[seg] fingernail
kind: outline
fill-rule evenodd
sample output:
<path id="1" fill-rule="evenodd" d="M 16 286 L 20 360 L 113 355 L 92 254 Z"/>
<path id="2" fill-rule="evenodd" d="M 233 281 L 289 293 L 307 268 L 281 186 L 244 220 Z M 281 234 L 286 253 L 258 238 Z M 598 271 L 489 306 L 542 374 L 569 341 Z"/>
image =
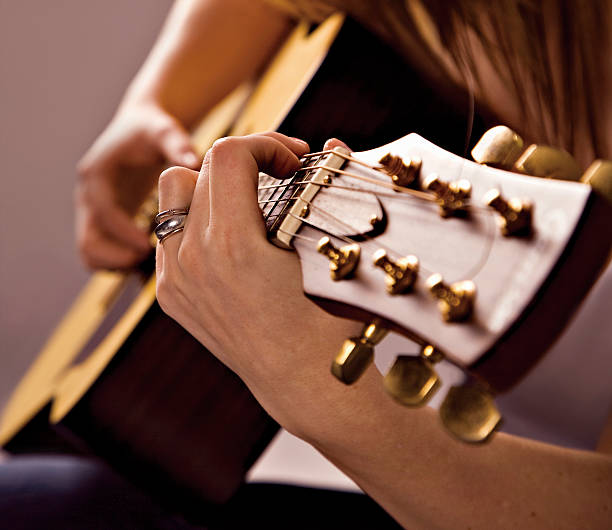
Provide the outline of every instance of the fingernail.
<path id="1" fill-rule="evenodd" d="M 186 166 L 191 167 L 195 166 L 199 164 L 199 159 L 195 154 L 191 153 L 187 153 L 182 156 L 182 164 Z"/>
<path id="2" fill-rule="evenodd" d="M 336 138 L 329 138 L 325 143 L 323 149 L 326 150 L 330 148 L 331 143 L 337 140 Z"/>
<path id="3" fill-rule="evenodd" d="M 303 146 L 305 149 L 309 149 L 309 144 L 303 140 L 299 138 L 293 137 L 291 137 L 291 139 Z"/>

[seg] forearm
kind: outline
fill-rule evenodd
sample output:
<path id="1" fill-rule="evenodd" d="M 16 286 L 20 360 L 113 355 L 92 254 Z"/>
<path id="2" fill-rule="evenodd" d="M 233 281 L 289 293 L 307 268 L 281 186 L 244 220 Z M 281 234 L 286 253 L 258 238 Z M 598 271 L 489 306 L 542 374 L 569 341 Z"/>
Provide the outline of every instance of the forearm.
<path id="1" fill-rule="evenodd" d="M 290 21 L 278 11 L 259 0 L 177 0 L 151 52 L 126 93 L 124 104 L 140 100 L 152 99 L 187 126 L 191 125 L 225 95 L 241 82 L 253 76 L 266 62 L 290 27 Z"/>
<path id="2" fill-rule="evenodd" d="M 608 455 L 565 449 L 499 433 L 490 443 L 477 447 L 455 441 L 444 431 L 432 409 L 410 410 L 396 404 L 383 392 L 379 374 L 373 369 L 353 387 L 347 388 L 321 373 L 320 393 L 311 388 L 310 403 L 304 398 L 295 432 L 307 440 L 348 475 L 407 528 L 608 528 L 612 515 L 612 460 Z M 325 391 L 325 398 L 317 397 Z"/>
<path id="3" fill-rule="evenodd" d="M 312 445 L 357 483 L 406 528 L 529 528 L 540 529 L 609 528 L 612 511 L 612 458 L 606 454 L 566 449 L 500 433 L 487 444 L 469 445 L 457 441 L 444 431 L 433 408 L 409 409 L 395 403 L 383 390 L 380 373 L 372 366 L 356 384 L 346 387 L 329 373 L 330 358 L 347 336 L 356 335 L 360 325 L 325 314 L 304 298 L 289 292 L 292 303 L 283 302 L 273 312 L 268 309 L 265 316 L 273 325 L 258 322 L 243 331 L 244 337 L 232 347 L 231 359 L 240 359 L 239 353 L 248 351 L 251 363 L 233 366 L 263 406 L 285 428 Z M 297 318 L 308 325 L 291 325 Z"/>

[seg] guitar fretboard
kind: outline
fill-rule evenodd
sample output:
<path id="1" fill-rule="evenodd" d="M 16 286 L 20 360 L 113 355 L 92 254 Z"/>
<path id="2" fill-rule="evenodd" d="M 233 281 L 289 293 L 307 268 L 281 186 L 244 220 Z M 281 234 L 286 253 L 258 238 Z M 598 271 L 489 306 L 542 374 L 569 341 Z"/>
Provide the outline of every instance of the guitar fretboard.
<path id="1" fill-rule="evenodd" d="M 272 177 L 264 173 L 260 173 L 258 197 L 266 226 L 267 232 L 270 233 L 277 229 L 291 207 L 303 189 L 306 183 L 311 177 L 312 172 L 308 171 L 299 171 L 291 177 L 284 180 L 280 180 Z M 316 157 L 311 157 L 306 159 L 305 166 L 309 167 L 317 165 L 323 157 L 323 155 Z"/>

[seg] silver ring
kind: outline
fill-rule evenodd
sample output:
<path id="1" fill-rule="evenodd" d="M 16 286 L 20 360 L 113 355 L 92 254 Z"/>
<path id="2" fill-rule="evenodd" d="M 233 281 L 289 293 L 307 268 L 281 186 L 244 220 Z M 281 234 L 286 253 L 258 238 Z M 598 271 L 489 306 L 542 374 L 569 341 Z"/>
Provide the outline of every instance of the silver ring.
<path id="1" fill-rule="evenodd" d="M 155 216 L 154 220 L 158 225 L 167 218 L 177 215 L 187 215 L 189 212 L 189 207 L 184 207 L 186 208 L 181 208 L 169 209 L 161 211 Z"/>
<path id="2" fill-rule="evenodd" d="M 186 218 L 186 214 L 174 214 L 162 222 L 155 228 L 154 232 L 160 243 L 169 237 L 184 230 L 184 226 Z"/>

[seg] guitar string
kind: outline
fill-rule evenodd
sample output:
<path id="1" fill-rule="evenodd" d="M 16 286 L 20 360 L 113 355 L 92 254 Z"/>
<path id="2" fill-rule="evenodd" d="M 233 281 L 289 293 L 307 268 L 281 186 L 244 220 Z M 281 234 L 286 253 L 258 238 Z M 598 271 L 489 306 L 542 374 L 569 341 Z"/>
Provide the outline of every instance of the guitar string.
<path id="1" fill-rule="evenodd" d="M 262 190 L 275 188 L 300 186 L 306 184 L 311 184 L 331 188 L 341 189 L 358 193 L 367 193 L 379 197 L 384 197 L 396 199 L 411 199 L 412 197 L 408 195 L 399 195 L 395 193 L 389 193 L 357 188 L 330 183 L 307 181 L 299 181 L 292 184 L 272 185 L 259 187 L 258 190 Z M 260 200 L 258 204 L 263 204 L 272 202 L 276 199 Z M 300 197 L 293 197 L 288 199 L 281 199 L 281 201 L 296 200 Z"/>
<path id="2" fill-rule="evenodd" d="M 487 217 L 487 227 L 485 235 L 485 239 L 486 245 L 479 261 L 466 273 L 465 277 L 470 278 L 474 278 L 484 267 L 489 260 L 496 237 L 496 220 L 492 217 Z"/>
<path id="3" fill-rule="evenodd" d="M 479 214 L 483 208 L 486 213 L 491 214 L 486 218 L 487 226 L 485 236 L 486 245 L 482 253 L 479 261 L 466 273 L 465 277 L 470 278 L 474 277 L 482 270 L 489 259 L 496 236 L 495 228 L 497 223 L 492 210 L 487 207 L 481 207 L 478 211 Z M 469 134 L 466 138 L 466 152 L 468 147 L 468 143 L 471 136 L 471 130 L 473 123 L 470 123 L 469 130 Z M 462 178 L 467 164 L 461 164 L 461 167 L 458 180 Z M 473 93 L 471 93 L 471 104 L 474 105 Z M 473 122 L 474 117 L 473 115 L 474 109 L 472 106 L 471 110 L 472 114 L 471 118 Z M 475 207 L 470 204 L 471 211 Z"/>
<path id="4" fill-rule="evenodd" d="M 289 237 L 294 237 L 318 244 L 319 239 L 318 241 L 317 239 L 302 235 L 303 234 L 293 234 L 287 231 L 280 228 L 277 231 L 285 234 L 291 236 Z"/>
<path id="5" fill-rule="evenodd" d="M 353 244 L 357 242 L 349 237 L 342 234 L 333 233 L 326 229 L 301 216 L 296 215 L 290 212 L 289 211 L 288 215 L 322 232 L 323 233 L 332 235 L 332 236 L 345 242 L 346 243 Z"/>
<path id="6" fill-rule="evenodd" d="M 468 271 L 463 277 L 472 278 L 485 266 L 489 259 L 495 239 L 495 229 L 496 223 L 492 217 L 488 217 L 487 230 L 485 234 L 485 240 L 487 243 L 482 253 L 479 261 L 472 267 Z M 338 222 L 344 225 L 351 230 L 357 232 L 356 229 L 327 211 L 316 205 L 309 200 L 301 199 L 311 207 L 317 210 Z M 372 242 L 385 249 L 398 258 L 403 255 L 383 243 L 378 239 L 373 238 L 364 233 L 365 242 Z M 429 271 L 429 275 L 434 273 L 431 270 L 421 266 L 422 270 Z"/>
<path id="7" fill-rule="evenodd" d="M 371 190 L 364 190 L 357 188 L 346 187 L 347 190 L 358 192 L 364 192 L 396 199 L 403 199 L 412 197 L 439 204 L 441 201 L 433 195 L 433 194 L 397 185 L 376 179 L 356 174 L 324 165 L 313 165 L 298 169 L 296 173 L 303 171 L 309 171 L 318 169 L 322 169 L 330 172 L 364 181 L 390 189 L 401 194 L 384 194 L 380 192 L 375 192 Z M 388 178 L 390 176 L 380 169 L 343 154 L 332 151 L 323 151 L 312 155 L 332 153 L 352 162 L 358 163 Z M 299 183 L 293 182 L 286 184 L 271 185 L 263 186 L 257 189 L 270 189 L 288 187 L 309 183 L 321 185 L 327 185 L 324 183 L 319 183 L 301 180 Z M 494 212 L 489 208 L 469 202 L 468 204 L 471 210 L 480 213 L 484 213 L 488 215 L 494 215 Z"/>
<path id="8" fill-rule="evenodd" d="M 415 190 L 376 179 L 360 175 L 343 170 L 324 165 L 313 166 L 308 166 L 308 168 L 303 168 L 309 170 L 320 169 L 341 175 L 343 175 L 390 189 L 391 189 L 397 192 L 407 194 L 419 199 L 425 200 L 431 202 L 438 202 L 438 199 L 433 195 L 429 193 Z M 297 173 L 303 170 L 302 167 L 295 172 Z"/>
<path id="9" fill-rule="evenodd" d="M 318 169 L 329 171 L 387 187 L 396 191 L 407 193 L 411 196 L 433 202 L 438 200 L 429 194 L 362 176 L 324 165 L 313 165 L 298 169 L 295 174 L 301 171 L 310 171 Z M 286 186 L 298 186 L 302 184 L 312 184 L 338 188 L 356 192 L 361 192 L 390 197 L 397 198 L 397 194 L 383 193 L 332 184 L 313 182 L 308 180 L 286 185 L 263 186 L 258 189 L 269 189 Z M 313 158 L 332 153 L 346 160 L 358 163 L 369 169 L 382 172 L 377 168 L 343 153 L 329 150 L 303 155 L 303 159 Z M 319 211 L 355 233 L 360 231 L 322 208 L 303 198 L 294 196 L 283 201 L 296 200 L 301 200 L 312 208 Z M 401 253 L 394 250 L 380 241 L 364 234 L 365 243 L 374 243 L 380 247 L 384 247 L 387 251 L 396 256 L 401 256 Z M 314 228 L 324 233 L 329 233 L 329 231 L 313 223 L 305 218 L 288 212 L 289 215 Z M 331 235 L 350 244 L 358 244 L 358 242 L 347 236 L 332 233 Z M 318 240 L 297 234 L 292 235 L 318 244 Z M 429 274 L 434 273 L 420 264 L 420 269 Z M 266 201 L 259 201 L 260 204 L 276 201 L 267 199 Z M 283 233 L 290 235 L 287 231 L 279 229 Z M 383 173 L 386 177 L 390 175 Z"/>
<path id="10" fill-rule="evenodd" d="M 293 237 L 307 241 L 316 245 L 319 243 L 319 239 L 314 238 L 300 234 L 293 234 L 290 232 L 279 228 L 277 231 L 287 235 Z M 319 268 L 322 262 L 312 259 L 310 254 L 306 255 L 307 256 L 301 255 L 300 260 L 313 266 Z M 290 214 L 290 215 L 306 224 L 308 224 L 314 228 L 323 232 L 330 233 L 311 223 L 311 222 L 304 218 Z M 331 234 L 332 236 L 345 241 L 346 242 L 351 243 L 350 239 L 338 234 Z"/>
<path id="11" fill-rule="evenodd" d="M 389 193 L 341 185 L 330 183 L 307 181 L 300 181 L 288 184 L 270 185 L 259 187 L 258 190 L 262 190 L 278 188 L 287 188 L 294 187 L 298 188 L 303 185 L 308 184 L 331 188 L 341 189 L 357 193 L 367 193 L 377 197 L 384 197 L 397 200 L 410 200 L 414 196 L 405 194 Z M 472 213 L 483 214 L 494 217 L 496 212 L 485 206 L 479 206 L 472 203 L 468 203 L 469 208 Z M 265 204 L 277 201 L 282 202 L 299 199 L 301 197 L 295 195 L 285 199 L 269 199 L 259 201 L 259 204 Z M 438 199 L 432 199 L 427 201 L 439 203 Z"/>
<path id="12" fill-rule="evenodd" d="M 485 237 L 487 244 L 478 262 L 468 270 L 466 274 L 457 275 L 457 279 L 447 280 L 450 284 L 462 278 L 474 278 L 485 265 L 489 259 L 495 237 L 494 224 L 488 223 L 488 232 Z M 302 222 L 323 233 L 328 234 L 349 244 L 359 244 L 359 241 L 353 239 L 347 236 L 341 234 L 333 233 L 326 229 L 317 225 L 311 221 L 303 217 L 288 212 L 288 215 Z M 365 241 L 362 243 L 372 243 L 379 247 L 382 247 L 395 256 L 401 256 L 402 254 L 392 249 L 380 241 L 364 234 Z M 304 201 L 314 208 L 331 217 L 335 220 L 353 231 L 357 232 L 357 230 L 334 216 L 330 213 L 316 206 L 308 201 Z M 318 240 L 299 234 L 293 234 L 281 229 L 277 230 L 290 236 L 296 237 L 313 242 L 318 244 Z M 424 266 L 419 259 L 419 269 L 427 275 L 433 275 L 434 271 Z"/>
<path id="13" fill-rule="evenodd" d="M 287 235 L 313 243 L 318 244 L 318 240 L 314 238 L 300 234 L 293 234 L 283 229 L 279 228 L 278 231 Z M 307 256 L 301 255 L 300 258 L 301 261 L 310 265 L 317 268 L 321 266 L 321 262 L 316 260 L 312 259 L 310 254 L 306 255 Z M 291 214 L 294 217 L 312 226 L 311 222 L 305 219 L 295 215 Z M 343 239 L 350 239 L 348 238 L 344 238 L 341 236 L 334 236 Z M 315 228 L 320 229 L 316 225 Z M 465 276 L 469 278 L 471 276 Z M 423 270 L 423 267 L 420 268 Z"/>
<path id="14" fill-rule="evenodd" d="M 465 140 L 464 145 L 464 158 L 467 158 L 467 154 L 472 136 L 475 118 L 475 83 L 473 75 L 469 74 L 464 76 L 468 90 L 468 115 Z"/>
<path id="15" fill-rule="evenodd" d="M 326 210 L 314 204 L 308 200 L 302 199 L 309 207 L 320 212 L 339 224 L 342 225 L 353 233 L 357 234 L 361 231 L 342 220 Z M 401 254 L 383 243 L 379 240 L 365 234 L 362 235 L 365 239 L 364 243 L 373 242 L 382 247 L 396 256 L 401 256 Z M 345 240 L 351 244 L 358 242 L 347 236 Z"/>
<path id="16" fill-rule="evenodd" d="M 330 231 L 317 225 L 304 217 L 298 216 L 289 212 L 288 215 L 310 226 L 316 230 L 318 230 L 325 234 L 328 234 L 349 244 L 359 244 L 358 242 L 345 235 L 330 232 Z M 298 234 L 292 234 L 285 230 L 279 229 L 281 232 L 294 237 L 298 237 L 318 245 L 319 240 Z M 419 261 L 419 268 L 429 276 L 433 273 L 426 268 L 421 266 Z M 308 262 L 312 264 L 315 262 L 309 259 Z"/>
<path id="17" fill-rule="evenodd" d="M 495 237 L 491 230 L 491 226 L 489 223 L 489 228 L 485 237 L 487 243 L 479 261 L 472 267 L 468 271 L 466 276 L 475 275 L 482 269 L 488 260 L 490 255 Z M 399 198 L 397 197 L 409 198 L 408 197 L 395 194 L 388 194 L 379 192 L 375 193 L 369 190 L 364 190 L 357 188 L 348 187 L 330 184 L 313 182 L 313 184 L 321 185 L 329 187 L 335 187 L 357 192 L 366 192 L 371 193 L 376 196 L 386 196 L 392 198 Z M 274 199 L 267 201 L 260 201 L 260 205 L 270 202 L 276 202 L 275 206 L 280 202 L 300 199 L 296 192 L 289 199 Z M 335 153 L 341 155 L 347 159 L 356 161 L 371 169 L 377 170 L 376 168 L 341 153 Z M 312 170 L 322 166 L 309 166 L 305 169 Z M 323 165 L 323 169 L 339 172 L 333 168 L 329 168 Z M 390 252 L 394 254 L 400 254 L 395 251 L 387 247 Z M 350 176 L 357 176 L 347 172 L 341 172 Z M 302 183 L 311 183 L 311 181 L 299 181 Z M 330 216 L 334 217 L 328 212 L 321 211 Z M 292 186 L 290 185 L 275 185 L 280 187 L 287 186 Z M 336 222 L 342 222 L 339 219 L 335 218 Z M 493 213 L 486 209 L 487 214 Z M 311 203 L 308 203 L 313 207 L 318 208 Z M 383 246 L 386 246 L 378 241 L 377 243 Z M 266 187 L 261 188 L 272 188 L 273 186 Z M 365 236 L 367 241 L 369 236 Z M 378 184 L 379 180 L 374 182 Z M 303 198 L 303 202 L 307 202 Z"/>
<path id="18" fill-rule="evenodd" d="M 321 268 L 321 261 L 317 259 L 313 259 L 311 253 L 306 255 L 300 255 L 300 261 L 308 264 L 314 268 Z M 279 227 L 278 232 L 285 234 L 289 236 L 304 240 L 317 244 L 319 240 L 300 234 L 292 234 L 289 232 L 280 228 Z"/>
<path id="19" fill-rule="evenodd" d="M 328 188 L 333 188 L 345 190 L 357 193 L 365 193 L 373 195 L 376 197 L 383 197 L 402 200 L 405 199 L 410 200 L 412 197 L 408 195 L 389 193 L 358 188 L 330 183 L 307 181 L 299 181 L 292 184 L 269 185 L 259 187 L 258 190 L 262 190 L 286 187 L 298 187 L 307 184 L 311 184 Z M 485 213 L 490 216 L 494 216 L 496 214 L 490 208 L 480 207 L 470 204 L 470 209 L 476 209 L 476 213 Z M 278 199 L 279 202 L 283 202 L 292 200 L 296 200 L 300 198 L 299 196 L 293 196 L 286 199 Z M 259 204 L 265 204 L 277 201 L 277 199 L 258 200 Z"/>
<path id="20" fill-rule="evenodd" d="M 386 187 L 395 191 L 412 195 L 433 202 L 438 201 L 432 194 L 379 180 L 347 172 L 340 169 L 333 168 L 326 166 L 319 166 L 311 165 L 297 170 L 296 173 L 303 170 L 316 169 L 322 169 L 348 176 Z M 321 152 L 310 153 L 303 155 L 301 160 L 317 157 L 322 157 L 323 155 L 332 154 L 352 163 L 358 164 L 368 169 L 376 172 L 382 174 L 385 178 L 389 178 L 389 174 L 383 171 L 383 166 L 374 166 L 358 159 L 349 154 L 331 150 L 319 151 Z"/>
<path id="21" fill-rule="evenodd" d="M 277 199 L 274 205 L 270 209 L 265 217 L 265 222 L 269 221 L 272 213 L 275 211 L 281 201 L 283 201 L 284 190 Z M 274 215 L 275 218 L 283 214 L 288 207 L 290 203 L 286 202 L 282 209 L 278 214 Z M 289 200 L 296 198 L 300 189 L 299 185 L 293 192 Z M 293 173 L 292 180 L 294 181 L 295 178 L 297 178 L 297 173 Z M 320 156 L 314 163 L 316 164 L 321 158 Z M 308 167 L 306 165 L 306 170 Z"/>
<path id="22" fill-rule="evenodd" d="M 482 269 L 489 259 L 495 237 L 495 233 L 490 228 L 495 225 L 489 223 L 487 232 L 485 236 L 485 240 L 487 244 L 482 252 L 481 257 L 476 264 L 471 267 L 465 275 L 459 275 L 459 277 L 472 278 Z M 337 223 L 343 225 L 354 233 L 358 233 L 360 231 L 322 208 L 305 199 L 297 197 L 284 200 L 300 199 L 314 209 L 331 218 Z M 393 257 L 398 257 L 404 255 L 378 240 L 366 234 L 362 234 L 365 240 L 363 243 L 372 243 L 387 250 Z M 324 233 L 329 233 L 329 230 L 319 226 L 304 218 L 288 212 L 287 214 Z M 359 244 L 359 242 L 348 237 L 342 235 L 331 233 L 332 236 L 342 240 L 347 243 L 352 244 Z M 427 274 L 431 275 L 434 271 L 422 265 L 421 263 L 419 268 Z"/>
<path id="23" fill-rule="evenodd" d="M 312 184 L 322 186 L 339 188 L 354 192 L 369 193 L 375 196 L 385 196 L 391 198 L 397 198 L 398 194 L 391 194 L 378 192 L 345 186 L 325 183 L 314 182 L 308 180 L 299 182 L 302 184 Z M 308 166 L 302 169 L 307 170 L 321 169 L 368 181 L 375 184 L 379 184 L 384 186 L 388 184 L 378 180 L 353 174 L 349 172 L 326 166 Z M 408 198 L 414 196 L 433 202 L 438 201 L 429 194 L 412 190 L 391 184 L 387 185 L 396 191 L 404 191 L 410 194 L 404 198 Z M 271 199 L 259 201 L 259 205 L 273 202 L 276 204 L 271 208 L 274 209 L 278 204 L 278 202 L 286 202 L 300 199 L 296 192 L 289 199 Z M 295 186 L 299 188 L 299 184 L 295 183 L 267 186 L 263 186 L 258 189 L 270 189 Z M 377 169 L 367 164 L 361 163 L 370 169 Z M 270 213 L 269 211 L 266 220 L 269 219 Z M 344 154 L 344 158 L 348 158 Z"/>
<path id="24" fill-rule="evenodd" d="M 362 234 L 366 240 L 362 242 L 364 247 L 366 243 L 371 243 L 386 250 L 394 257 L 398 257 L 402 256 L 402 253 L 396 251 L 380 241 L 371 237 L 366 234 Z M 360 231 L 347 223 L 339 219 L 329 212 L 313 204 L 309 201 L 304 201 L 311 207 L 328 216 L 339 224 L 343 225 L 354 233 L 358 233 Z M 303 217 L 294 215 L 289 211 L 289 215 L 326 234 L 330 232 L 324 228 L 317 225 L 311 221 Z M 349 244 L 360 244 L 357 240 L 341 234 L 331 233 L 332 236 Z M 433 274 L 433 271 L 427 267 L 423 266 L 419 259 L 419 268 L 428 275 Z"/>
<path id="25" fill-rule="evenodd" d="M 280 201 L 280 199 L 283 199 L 284 195 L 288 190 L 287 188 L 280 190 L 280 195 L 276 198 L 278 199 L 275 205 L 271 208 L 270 209 L 264 217 L 264 221 L 267 223 L 268 222 L 271 215 L 276 209 L 277 206 Z M 291 179 L 293 181 L 297 178 L 297 174 L 295 172 Z M 284 207 L 283 208 L 283 212 L 286 207 L 288 207 L 286 203 Z M 295 192 L 294 192 L 292 196 L 295 196 Z"/>
<path id="26" fill-rule="evenodd" d="M 409 196 L 377 192 L 332 184 L 312 182 L 308 180 L 277 185 L 263 186 L 259 189 L 271 189 L 293 187 L 297 188 L 291 198 L 283 199 L 273 199 L 259 202 L 262 204 L 276 202 L 275 207 L 280 202 L 286 202 L 300 198 L 296 193 L 301 185 L 310 183 L 322 186 L 339 188 L 357 192 L 363 192 L 394 198 L 408 198 L 413 196 L 433 202 L 438 200 L 423 192 L 409 193 L 415 191 L 371 178 L 364 177 L 345 171 L 323 165 L 319 166 L 305 166 L 299 170 L 312 171 L 316 169 L 321 169 L 363 180 L 396 190 L 408 191 Z M 489 259 L 495 237 L 495 233 L 491 231 L 491 224 L 489 224 L 485 239 L 487 243 L 479 261 L 474 266 L 470 268 L 466 277 L 475 276 L 484 266 Z M 358 232 L 348 224 L 308 201 L 301 199 L 305 203 L 332 218 L 338 223 L 343 224 L 353 231 Z M 342 153 L 333 152 L 346 159 L 359 163 L 368 168 L 378 172 L 379 169 L 369 165 Z M 311 158 L 332 152 L 332 151 L 324 151 L 306 155 L 302 158 Z M 377 245 L 386 247 L 391 254 L 402 255 L 387 246 L 376 240 Z M 301 218 L 300 220 L 321 231 L 325 230 Z M 343 238 L 335 235 L 333 236 L 351 243 L 356 242 L 348 238 Z M 366 242 L 373 241 L 371 237 L 365 235 Z M 488 210 L 484 210 L 489 214 L 494 213 Z M 421 267 L 424 271 L 428 271 L 426 267 Z M 384 172 L 385 177 L 389 176 Z"/>
<path id="27" fill-rule="evenodd" d="M 309 153 L 302 156 L 302 159 L 307 159 L 313 156 L 318 156 L 326 154 L 333 154 L 340 157 L 347 161 L 361 165 L 369 169 L 372 169 L 376 171 L 382 171 L 384 168 L 384 166 L 374 166 L 366 162 L 360 160 L 354 157 L 350 154 L 348 154 L 338 151 L 330 150 L 325 151 L 321 151 L 316 153 Z M 383 172 L 387 176 L 389 174 Z"/>

